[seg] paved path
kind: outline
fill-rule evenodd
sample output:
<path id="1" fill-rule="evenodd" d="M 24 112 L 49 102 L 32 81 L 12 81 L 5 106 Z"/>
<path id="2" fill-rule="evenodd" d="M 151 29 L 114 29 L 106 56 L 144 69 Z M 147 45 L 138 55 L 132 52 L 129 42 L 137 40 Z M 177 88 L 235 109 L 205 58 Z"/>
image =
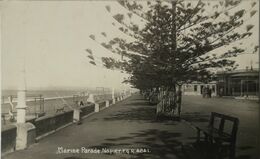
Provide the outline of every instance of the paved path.
<path id="1" fill-rule="evenodd" d="M 164 121 L 155 121 L 155 106 L 150 106 L 140 95 L 134 95 L 128 99 L 92 115 L 84 120 L 82 125 L 73 125 L 66 128 L 41 140 L 26 150 L 15 152 L 2 157 L 6 159 L 49 159 L 81 159 L 104 158 L 109 159 L 120 158 L 132 158 L 173 159 L 177 158 L 184 159 L 180 149 L 181 145 L 189 142 L 193 142 L 196 133 L 186 122 Z M 239 100 L 214 98 L 210 99 L 203 99 L 198 96 L 184 96 L 183 101 L 182 118 L 193 124 L 199 125 L 207 124 L 210 112 L 214 111 L 231 115 L 236 116 L 240 119 L 240 123 L 237 144 L 237 159 L 254 159 L 258 158 L 257 149 L 257 144 L 260 138 L 257 138 L 258 112 L 259 108 L 258 103 L 250 101 L 243 101 Z M 124 153 L 109 154 L 77 153 L 70 153 L 56 154 L 58 147 L 79 149 L 83 148 L 101 150 L 104 148 L 112 150 L 119 150 L 123 151 L 130 150 L 130 154 Z M 144 149 L 150 152 L 140 153 L 135 151 Z M 131 149 L 136 152 L 131 153 Z"/>
<path id="2" fill-rule="evenodd" d="M 139 158 L 170 159 L 181 158 L 181 143 L 188 142 L 194 139 L 195 131 L 190 127 L 182 122 L 166 121 L 155 121 L 155 106 L 150 106 L 140 95 L 135 95 L 125 100 L 85 119 L 82 125 L 73 125 L 63 129 L 58 132 L 47 137 L 25 150 L 15 152 L 2 157 L 5 159 L 60 159 L 81 159 L 104 158 L 108 159 L 111 158 Z M 102 154 L 80 153 L 56 154 L 58 147 L 80 149 L 84 147 L 87 149 L 93 149 L 102 150 L 103 147 L 111 150 L 119 149 L 117 150 L 131 149 L 135 152 L 133 154 L 130 150 L 130 154 L 123 153 L 111 154 Z M 145 148 L 150 152 L 143 153 L 141 148 Z M 140 152 L 137 152 L 139 148 Z"/>

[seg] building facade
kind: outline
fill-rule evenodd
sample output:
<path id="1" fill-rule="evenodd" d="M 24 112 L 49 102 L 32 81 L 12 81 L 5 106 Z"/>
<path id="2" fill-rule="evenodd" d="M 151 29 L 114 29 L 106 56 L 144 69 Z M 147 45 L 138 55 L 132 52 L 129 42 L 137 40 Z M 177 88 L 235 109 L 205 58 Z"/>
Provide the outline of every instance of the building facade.
<path id="1" fill-rule="evenodd" d="M 194 82 L 188 84 L 184 84 L 182 85 L 182 89 L 183 95 L 203 95 L 203 91 L 206 87 L 207 88 L 211 90 L 211 96 L 216 96 L 217 94 L 216 90 L 217 86 L 217 82 L 214 81 L 206 84 L 207 83 L 198 82 L 194 81 Z"/>
<path id="2" fill-rule="evenodd" d="M 250 97 L 259 96 L 259 69 L 243 69 L 245 70 L 225 71 L 217 72 L 216 75 L 216 81 L 211 82 L 207 83 L 198 82 L 194 81 L 194 82 L 188 84 L 184 84 L 182 87 L 182 91 L 184 95 L 202 95 L 203 93 L 203 88 L 207 88 L 211 89 L 212 93 L 212 96 L 233 96 L 246 97 Z"/>
<path id="3" fill-rule="evenodd" d="M 225 71 L 217 72 L 217 94 L 221 96 L 239 96 L 243 97 L 254 96 L 258 96 L 259 94 L 259 69 L 243 69 L 245 70 Z"/>

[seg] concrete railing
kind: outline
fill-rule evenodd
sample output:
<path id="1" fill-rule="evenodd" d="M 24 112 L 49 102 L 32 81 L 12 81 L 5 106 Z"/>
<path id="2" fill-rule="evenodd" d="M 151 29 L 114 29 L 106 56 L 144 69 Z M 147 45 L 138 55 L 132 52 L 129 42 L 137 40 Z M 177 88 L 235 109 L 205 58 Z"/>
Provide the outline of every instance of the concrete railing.
<path id="1" fill-rule="evenodd" d="M 39 137 L 43 136 L 51 132 L 55 131 L 60 128 L 67 125 L 72 123 L 74 114 L 73 111 L 75 110 L 70 110 L 66 112 L 63 112 L 52 115 L 45 116 L 37 119 L 33 122 L 36 128 L 36 136 Z M 88 104 L 88 105 L 80 107 L 79 109 L 81 110 L 80 113 L 80 117 L 83 117 L 93 112 L 94 112 L 94 104 Z"/>
<path id="2" fill-rule="evenodd" d="M 112 105 L 113 103 L 113 99 L 109 100 L 109 105 Z"/>
<path id="3" fill-rule="evenodd" d="M 8 125 L 3 127 L 2 126 L 1 135 L 1 147 L 2 155 L 7 153 L 12 152 L 15 150 L 16 144 L 17 128 L 15 125 Z"/>
<path id="4" fill-rule="evenodd" d="M 70 123 L 73 121 L 73 110 L 69 110 L 71 111 L 56 114 L 54 115 L 50 115 L 39 118 L 35 120 L 34 124 L 36 127 L 36 136 L 38 137 L 45 134 L 55 130 L 60 127 Z"/>
<path id="5" fill-rule="evenodd" d="M 12 152 L 16 149 L 18 149 L 17 146 L 17 141 L 18 143 L 17 137 L 22 138 L 26 137 L 25 141 L 23 141 L 22 145 L 26 147 L 35 142 L 36 139 L 40 139 L 45 136 L 54 132 L 75 122 L 75 119 L 80 121 L 83 118 L 94 112 L 98 112 L 106 107 L 108 107 L 113 104 L 113 99 L 111 99 L 104 101 L 100 101 L 96 103 L 89 103 L 85 106 L 82 106 L 65 112 L 57 113 L 53 115 L 48 115 L 35 119 L 33 119 L 26 123 L 21 125 L 18 124 L 14 125 L 8 125 L 2 128 L 2 144 L 1 142 L 2 148 L 2 154 L 6 154 L 7 153 Z M 115 100 L 117 102 L 122 100 L 128 97 L 128 96 L 122 97 L 124 96 L 117 96 Z M 22 132 L 23 133 L 19 135 L 19 131 L 20 133 Z M 22 148 L 18 148 L 20 149 L 24 149 L 24 147 Z"/>
<path id="6" fill-rule="evenodd" d="M 76 119 L 72 116 L 75 116 L 75 113 L 72 112 L 76 110 L 71 110 L 69 111 L 60 113 L 53 115 L 44 116 L 33 121 L 31 122 L 35 125 L 36 129 L 36 136 L 39 137 L 41 136 L 57 130 L 58 129 L 62 127 L 72 123 Z M 80 116 L 79 114 L 77 118 L 79 118 L 78 120 L 83 117 L 89 114 L 94 112 L 98 112 L 106 107 L 107 107 L 112 104 L 113 100 L 112 99 L 110 100 L 104 101 L 100 101 L 96 103 L 89 104 L 86 106 L 80 107 Z M 120 101 L 124 98 L 122 96 L 118 96 L 116 101 Z"/>
<path id="7" fill-rule="evenodd" d="M 98 102 L 99 106 L 99 110 L 103 109 L 106 105 L 106 101 L 100 101 L 102 102 Z"/>
<path id="8" fill-rule="evenodd" d="M 83 117 L 91 113 L 93 113 L 95 109 L 95 106 L 92 102 L 92 104 L 85 106 L 84 106 L 80 108 L 81 112 L 80 111 L 80 116 Z"/>

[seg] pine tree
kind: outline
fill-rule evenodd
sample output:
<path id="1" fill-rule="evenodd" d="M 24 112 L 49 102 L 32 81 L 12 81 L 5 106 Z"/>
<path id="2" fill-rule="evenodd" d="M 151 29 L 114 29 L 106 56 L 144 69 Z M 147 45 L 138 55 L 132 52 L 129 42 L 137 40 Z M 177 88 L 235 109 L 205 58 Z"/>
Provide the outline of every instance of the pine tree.
<path id="1" fill-rule="evenodd" d="M 207 81 L 212 74 L 212 69 L 221 68 L 233 69 L 236 67 L 235 62 L 228 58 L 236 56 L 244 53 L 244 49 L 234 45 L 221 54 L 213 54 L 212 52 L 220 48 L 231 45 L 236 42 L 241 42 L 252 35 L 250 31 L 254 26 L 250 24 L 243 28 L 244 24 L 247 20 L 244 15 L 249 13 L 250 17 L 254 16 L 256 12 L 255 7 L 258 2 L 250 2 L 252 7 L 246 10 L 241 7 L 241 0 L 221 0 L 212 2 L 202 1 L 195 2 L 193 1 L 180 1 L 182 0 L 168 2 L 164 1 L 149 2 L 127 1 L 123 0 L 117 2 L 130 12 L 126 16 L 119 13 L 112 16 L 120 24 L 119 31 L 136 40 L 128 42 L 126 39 L 118 38 L 111 39 L 108 43 L 99 43 L 104 47 L 110 51 L 121 56 L 121 60 L 116 59 L 109 57 L 103 57 L 102 60 L 104 66 L 109 69 L 118 69 L 130 74 L 132 76 L 124 82 L 130 82 L 134 87 L 141 89 L 146 89 L 164 86 L 176 90 L 175 87 L 193 81 Z M 132 21 L 128 23 L 123 20 L 127 18 L 131 20 L 134 16 L 139 18 L 145 25 L 141 27 Z M 106 6 L 107 11 L 110 13 L 113 8 Z M 95 40 L 95 35 L 90 35 L 91 39 Z M 254 46 L 257 52 L 258 46 Z M 91 57 L 93 61 L 92 51 L 91 51 Z M 111 24 L 116 27 L 115 23 Z M 106 36 L 105 32 L 101 33 Z"/>

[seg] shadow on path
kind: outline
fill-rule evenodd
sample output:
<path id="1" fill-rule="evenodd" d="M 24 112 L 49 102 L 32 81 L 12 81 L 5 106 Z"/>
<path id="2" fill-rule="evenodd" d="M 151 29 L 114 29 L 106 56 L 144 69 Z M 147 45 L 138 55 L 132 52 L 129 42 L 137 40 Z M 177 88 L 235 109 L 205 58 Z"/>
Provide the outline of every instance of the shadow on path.
<path id="1" fill-rule="evenodd" d="M 138 153 L 128 154 L 131 155 L 127 157 L 138 159 L 151 158 L 173 159 L 177 157 L 178 158 L 182 158 L 181 143 L 182 142 L 178 141 L 178 137 L 181 137 L 181 133 L 169 132 L 169 131 L 153 129 L 147 129 L 149 130 L 144 130 L 134 133 L 130 133 L 129 136 L 125 136 L 116 138 L 109 138 L 105 140 L 108 142 L 105 142 L 99 145 L 93 146 L 90 148 L 96 148 L 103 149 L 101 148 L 114 149 L 118 148 L 120 149 L 125 148 L 129 148 L 129 144 L 132 149 L 138 148 L 144 148 L 149 149 L 150 152 L 142 153 Z M 106 154 L 109 155 L 114 155 L 112 154 Z"/>
<path id="2" fill-rule="evenodd" d="M 150 105 L 145 99 L 141 98 L 136 98 L 138 99 L 133 99 L 120 107 L 124 107 L 124 108 L 117 111 L 117 112 L 107 116 L 103 118 L 103 120 L 108 121 L 117 121 L 124 120 L 130 122 L 136 122 L 143 123 L 141 122 L 152 123 L 160 123 L 168 125 L 174 125 L 175 123 L 171 119 L 161 120 L 156 120 L 156 105 Z"/>

